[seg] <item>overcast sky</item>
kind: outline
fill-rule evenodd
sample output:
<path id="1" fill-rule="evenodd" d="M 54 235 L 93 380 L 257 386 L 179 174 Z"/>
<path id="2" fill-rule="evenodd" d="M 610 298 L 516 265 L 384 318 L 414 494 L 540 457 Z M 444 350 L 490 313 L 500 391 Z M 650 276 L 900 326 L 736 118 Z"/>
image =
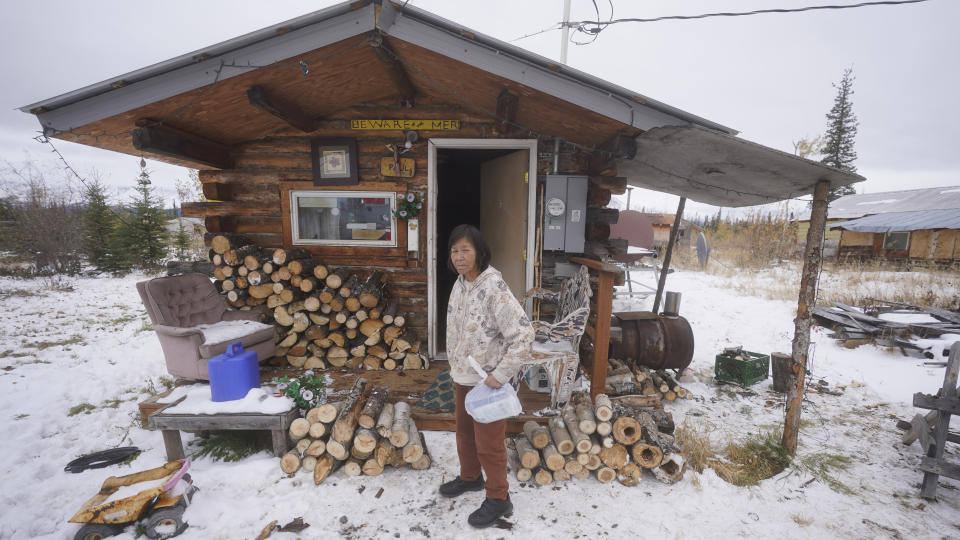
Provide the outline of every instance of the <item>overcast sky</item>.
<path id="1" fill-rule="evenodd" d="M 853 102 L 861 126 L 856 143 L 858 172 L 868 179 L 856 187 L 862 193 L 960 184 L 960 114 L 956 105 L 960 84 L 956 67 L 960 52 L 960 35 L 954 27 L 960 16 L 960 1 L 932 0 L 922 4 L 776 15 L 611 25 L 591 45 L 571 45 L 567 64 L 650 97 L 739 130 L 742 138 L 793 153 L 793 141 L 822 134 L 842 70 L 852 66 L 855 77 Z M 0 13 L 0 42 L 4 82 L 0 87 L 0 159 L 16 163 L 32 160 L 53 162 L 48 148 L 32 140 L 40 126 L 34 117 L 14 109 L 335 4 L 331 1 L 169 0 L 158 2 L 52 0 L 45 2 L 6 0 Z M 562 0 L 411 0 L 411 4 L 505 41 L 555 25 L 562 16 Z M 843 3 L 854 0 L 749 1 L 745 0 L 612 0 L 615 17 L 639 17 Z M 85 176 L 96 170 L 117 196 L 136 183 L 138 158 L 64 142 L 56 143 L 69 162 Z M 169 201 L 174 195 L 174 179 L 187 177 L 184 169 L 148 160 L 153 179 Z M 560 31 L 552 31 L 513 43 L 545 56 L 559 59 Z M 632 205 L 673 211 L 677 197 L 634 191 Z M 573 0 L 572 20 L 595 19 L 592 1 Z M 688 203 L 688 213 L 715 213 L 716 208 Z M 610 3 L 598 0 L 602 18 L 609 17 Z"/>

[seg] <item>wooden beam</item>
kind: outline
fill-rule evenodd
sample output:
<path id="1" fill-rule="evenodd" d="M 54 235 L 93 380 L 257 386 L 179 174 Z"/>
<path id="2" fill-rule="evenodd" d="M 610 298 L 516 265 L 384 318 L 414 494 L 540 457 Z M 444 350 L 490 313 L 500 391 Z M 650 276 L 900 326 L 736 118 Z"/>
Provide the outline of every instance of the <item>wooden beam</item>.
<path id="1" fill-rule="evenodd" d="M 686 197 L 681 197 L 679 201 L 677 209 L 664 255 L 664 259 L 660 271 L 659 279 L 652 310 L 655 313 L 657 313 L 665 286 L 666 277 L 669 271 L 673 250 L 676 243 L 685 205 Z"/>
<path id="2" fill-rule="evenodd" d="M 193 202 L 183 203 L 182 210 L 184 217 L 204 218 L 212 216 L 270 216 L 275 215 L 279 212 L 274 206 L 260 202 L 254 201 L 219 201 L 217 202 Z"/>
<path id="3" fill-rule="evenodd" d="M 496 102 L 496 115 L 500 122 L 500 129 L 503 134 L 510 133 L 515 125 L 519 102 L 519 96 L 510 92 L 505 88 L 498 96 Z"/>
<path id="4" fill-rule="evenodd" d="M 623 135 L 617 135 L 599 147 L 590 157 L 590 175 L 616 176 L 616 164 L 619 159 L 633 159 L 637 151 L 637 145 L 635 137 Z"/>
<path id="5" fill-rule="evenodd" d="M 782 442 L 786 450 L 791 456 L 795 454 L 797 448 L 810 338 L 810 330 L 812 323 L 811 309 L 815 306 L 817 285 L 826 220 L 830 182 L 826 180 L 819 180 L 815 187 L 809 227 L 807 234 L 799 293 L 797 314 L 795 320 L 795 333 L 792 345 L 792 364 L 786 400 L 787 404 Z"/>
<path id="6" fill-rule="evenodd" d="M 401 101 L 412 107 L 415 103 L 416 90 L 402 64 L 394 52 L 388 47 L 379 31 L 373 31 L 368 40 L 387 76 L 394 86 L 399 94 Z"/>
<path id="7" fill-rule="evenodd" d="M 202 191 L 204 198 L 210 201 L 223 201 L 232 199 L 232 190 L 230 184 L 215 182 L 209 182 L 205 183 L 202 183 Z"/>
<path id="8" fill-rule="evenodd" d="M 275 95 L 271 95 L 261 86 L 252 86 L 247 91 L 248 100 L 251 105 L 278 118 L 291 126 L 308 133 L 318 130 L 318 121 L 307 114 L 299 107 Z"/>
<path id="9" fill-rule="evenodd" d="M 232 168 L 233 164 L 230 147 L 218 142 L 162 124 L 153 124 L 147 121 L 147 125 L 137 128 L 132 135 L 132 143 L 135 148 L 142 151 L 197 163 L 220 169 L 227 169 Z"/>

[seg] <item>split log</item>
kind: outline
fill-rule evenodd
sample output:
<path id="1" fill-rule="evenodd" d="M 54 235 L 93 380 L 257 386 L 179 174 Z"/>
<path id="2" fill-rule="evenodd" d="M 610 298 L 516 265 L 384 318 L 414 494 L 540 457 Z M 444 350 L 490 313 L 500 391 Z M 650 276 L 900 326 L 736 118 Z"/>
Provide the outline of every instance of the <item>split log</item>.
<path id="1" fill-rule="evenodd" d="M 343 406 L 334 422 L 331 434 L 331 438 L 342 443 L 348 443 L 353 437 L 354 432 L 357 425 L 358 417 L 364 405 L 367 395 L 371 389 L 365 378 L 358 378 L 355 382 L 344 402 Z"/>
<path id="2" fill-rule="evenodd" d="M 535 449 L 533 447 L 529 440 L 525 437 L 517 437 L 515 440 L 515 447 L 518 453 L 521 465 L 525 468 L 532 470 L 539 466 L 541 462 L 540 453 Z"/>
<path id="3" fill-rule="evenodd" d="M 368 355 L 364 357 L 362 364 L 364 369 L 376 371 L 382 369 L 383 362 L 379 357 Z"/>
<path id="4" fill-rule="evenodd" d="M 312 441 L 306 438 L 302 438 L 296 442 L 294 449 L 297 453 L 297 454 L 301 456 L 305 453 Z"/>
<path id="5" fill-rule="evenodd" d="M 587 463 L 583 466 L 587 469 L 591 471 L 595 471 L 602 466 L 602 461 L 598 454 L 588 454 Z"/>
<path id="6" fill-rule="evenodd" d="M 350 442 L 346 443 L 334 440 L 332 437 L 326 442 L 326 454 L 331 456 L 339 461 L 343 461 L 349 457 L 350 449 Z"/>
<path id="7" fill-rule="evenodd" d="M 375 429 L 381 411 L 385 405 L 389 390 L 388 387 L 376 387 L 371 391 L 358 419 L 358 424 L 362 427 L 368 429 Z"/>
<path id="8" fill-rule="evenodd" d="M 514 441 L 511 437 L 505 439 L 506 452 L 509 469 L 514 472 L 517 480 L 521 482 L 525 482 L 530 480 L 532 476 L 531 469 L 521 466 L 518 452 Z"/>
<path id="9" fill-rule="evenodd" d="M 392 324 L 397 313 L 398 305 L 397 299 L 390 299 L 383 310 L 380 319 L 386 324 Z"/>
<path id="10" fill-rule="evenodd" d="M 409 330 L 404 330 L 393 342 L 391 345 L 391 349 L 400 352 L 405 352 L 411 348 L 416 340 L 415 334 Z M 394 324 L 396 324 L 397 318 L 394 319 Z"/>
<path id="11" fill-rule="evenodd" d="M 404 357 L 403 366 L 404 370 L 412 370 L 425 369 L 424 363 L 422 358 L 419 354 L 411 353 L 406 353 Z"/>
<path id="12" fill-rule="evenodd" d="M 326 285 L 332 289 L 339 289 L 346 279 L 348 278 L 349 272 L 346 268 L 337 268 L 337 269 L 329 273 L 325 280 Z"/>
<path id="13" fill-rule="evenodd" d="M 370 429 L 360 427 L 356 430 L 353 441 L 353 446 L 358 452 L 369 453 L 375 449 L 378 439 L 378 435 Z"/>
<path id="14" fill-rule="evenodd" d="M 350 457 L 344 462 L 343 467 L 344 471 L 344 475 L 348 477 L 354 477 L 359 476 L 362 472 L 362 463 L 357 458 Z"/>
<path id="15" fill-rule="evenodd" d="M 375 333 L 381 332 L 382 327 L 386 324 L 381 320 L 372 319 L 368 319 L 359 324 L 359 330 L 363 335 L 368 337 Z"/>
<path id="16" fill-rule="evenodd" d="M 414 421 L 411 419 L 408 423 L 408 443 L 404 446 L 402 451 L 404 462 L 413 464 L 423 456 L 424 451 L 421 445 L 421 440 L 419 432 Z"/>
<path id="17" fill-rule="evenodd" d="M 339 401 L 337 402 L 329 402 L 317 407 L 317 411 L 316 415 L 317 421 L 325 423 L 332 423 L 337 417 L 344 405 L 344 401 Z"/>
<path id="18" fill-rule="evenodd" d="M 297 470 L 299 470 L 301 463 L 299 455 L 295 452 L 291 451 L 286 453 L 281 459 L 280 466 L 283 472 L 289 475 L 295 474 Z"/>
<path id="19" fill-rule="evenodd" d="M 301 469 L 307 472 L 311 472 L 312 473 L 314 469 L 317 462 L 317 457 L 308 455 L 302 458 L 301 463 Z"/>
<path id="20" fill-rule="evenodd" d="M 607 466 L 619 471 L 627 462 L 629 457 L 629 453 L 626 446 L 619 444 L 615 444 L 610 448 L 602 448 L 599 454 L 601 461 Z"/>
<path id="21" fill-rule="evenodd" d="M 376 424 L 376 430 L 381 437 L 388 437 L 391 435 L 394 415 L 394 403 L 385 403 L 382 408 Z"/>
<path id="22" fill-rule="evenodd" d="M 551 472 L 547 469 L 542 467 L 536 469 L 534 475 L 534 479 L 537 484 L 541 486 L 546 486 L 553 482 L 553 476 Z"/>
<path id="23" fill-rule="evenodd" d="M 631 462 L 625 464 L 619 471 L 619 476 L 618 480 L 620 484 L 629 487 L 637 486 L 641 478 L 643 469 L 635 463 Z"/>
<path id="24" fill-rule="evenodd" d="M 329 332 L 328 328 L 324 326 L 313 324 L 308 327 L 304 332 L 304 337 L 309 340 L 312 341 L 323 339 Z M 310 322 L 313 322 L 312 317 Z"/>
<path id="25" fill-rule="evenodd" d="M 337 470 L 343 462 L 336 460 L 328 454 L 318 458 L 317 463 L 314 469 L 314 481 L 317 486 L 324 481 L 329 475 Z"/>
<path id="26" fill-rule="evenodd" d="M 591 443 L 591 447 L 588 451 L 589 454 L 593 454 L 598 455 L 604 447 L 603 446 L 600 438 L 595 434 L 590 435 Z"/>
<path id="27" fill-rule="evenodd" d="M 303 368 L 305 365 L 308 358 L 307 356 L 299 356 L 287 354 L 286 359 L 290 366 L 297 368 Z"/>
<path id="28" fill-rule="evenodd" d="M 550 433 L 547 428 L 533 421 L 526 421 L 523 426 L 523 432 L 535 449 L 544 449 L 551 441 Z"/>
<path id="29" fill-rule="evenodd" d="M 360 289 L 359 300 L 363 307 L 372 308 L 378 304 L 382 294 L 384 276 L 382 271 L 374 270 L 362 284 Z"/>
<path id="30" fill-rule="evenodd" d="M 583 467 L 580 471 L 571 475 L 574 478 L 578 480 L 587 480 L 590 476 L 590 470 Z"/>
<path id="31" fill-rule="evenodd" d="M 381 338 L 384 344 L 391 347 L 395 340 L 400 336 L 403 331 L 402 329 L 396 326 L 392 326 L 383 327 L 381 334 Z M 382 318 L 379 320 L 383 320 Z"/>
<path id="32" fill-rule="evenodd" d="M 588 397 L 582 403 L 578 404 L 575 408 L 578 419 L 578 428 L 584 433 L 589 435 L 594 433 L 596 430 L 596 419 L 593 412 L 593 406 Z"/>
<path id="33" fill-rule="evenodd" d="M 348 352 L 343 347 L 337 346 L 331 346 L 328 350 L 326 357 L 328 363 L 335 367 L 343 367 L 346 363 L 349 357 Z"/>
<path id="34" fill-rule="evenodd" d="M 560 417 L 553 417 L 548 421 L 548 426 L 552 439 L 556 446 L 559 453 L 566 456 L 572 454 L 575 449 L 575 444 L 570 435 L 562 418 Z"/>
<path id="35" fill-rule="evenodd" d="M 322 422 L 319 418 L 320 410 L 319 406 L 308 410 L 304 417 L 311 425 L 311 426 L 315 423 Z"/>
<path id="36" fill-rule="evenodd" d="M 574 459 L 567 459 L 564 465 L 564 470 L 569 474 L 574 475 L 580 472 L 584 467 L 578 460 Z"/>
<path id="37" fill-rule="evenodd" d="M 292 248 L 290 249 L 276 248 L 272 255 L 272 262 L 278 266 L 286 264 L 290 261 L 300 259 L 310 259 L 310 253 L 304 248 Z"/>
<path id="38" fill-rule="evenodd" d="M 579 421 L 575 411 L 572 407 L 568 406 L 563 409 L 561 415 L 567 429 L 575 445 L 577 451 L 583 453 L 588 452 L 592 444 L 589 436 L 581 431 L 579 427 Z"/>
<path id="39" fill-rule="evenodd" d="M 374 453 L 374 458 L 383 465 L 389 465 L 395 467 L 400 467 L 406 465 L 402 457 L 402 453 L 401 449 L 392 444 L 388 437 L 382 437 L 379 441 Z"/>
<path id="40" fill-rule="evenodd" d="M 339 293 L 344 299 L 348 298 L 352 296 L 354 288 L 358 286 L 359 280 L 356 274 L 350 274 L 348 278 L 342 282 L 339 288 Z"/>
<path id="41" fill-rule="evenodd" d="M 677 483 L 682 478 L 684 471 L 684 460 L 682 454 L 675 453 L 665 455 L 660 465 L 652 470 L 656 478 L 662 482 L 669 484 Z"/>
<path id="42" fill-rule="evenodd" d="M 632 445 L 641 439 L 642 430 L 638 421 L 630 416 L 622 415 L 617 418 L 613 424 L 612 434 L 615 440 L 619 443 L 628 446 Z"/>
<path id="43" fill-rule="evenodd" d="M 288 331 L 288 333 L 279 341 L 275 344 L 279 347 L 289 348 L 296 344 L 300 339 L 300 333 L 293 331 Z M 292 317 L 291 319 L 291 325 L 292 323 Z"/>
<path id="44" fill-rule="evenodd" d="M 305 418 L 297 418 L 290 423 L 289 431 L 290 438 L 294 441 L 298 441 L 306 436 L 309 432 L 310 424 Z"/>
<path id="45" fill-rule="evenodd" d="M 409 406 L 406 402 L 398 401 L 394 406 L 394 418 L 391 430 L 390 441 L 395 447 L 402 448 L 409 442 L 409 425 L 412 421 L 411 419 Z"/>
<path id="46" fill-rule="evenodd" d="M 426 470 L 432 465 L 432 458 L 429 453 L 425 440 L 425 438 L 422 432 L 418 432 L 420 443 L 422 450 L 422 454 L 420 458 L 410 464 L 413 470 Z"/>
<path id="47" fill-rule="evenodd" d="M 610 398 L 605 394 L 598 394 L 595 399 L 594 410 L 595 416 L 598 421 L 604 422 L 608 422 L 612 419 L 613 413 L 613 407 Z"/>
<path id="48" fill-rule="evenodd" d="M 310 424 L 310 428 L 308 433 L 311 438 L 315 439 L 319 439 L 327 434 L 330 426 L 327 424 L 318 421 Z"/>
<path id="49" fill-rule="evenodd" d="M 609 483 L 617 478 L 617 472 L 613 468 L 607 467 L 600 467 L 597 471 L 597 479 L 602 483 Z"/>
<path id="50" fill-rule="evenodd" d="M 571 476 L 566 470 L 561 468 L 560 470 L 553 472 L 553 482 L 566 482 L 570 480 Z"/>
<path id="51" fill-rule="evenodd" d="M 554 444 L 548 443 L 542 450 L 543 461 L 548 469 L 554 472 L 562 470 L 567 460 L 558 451 Z"/>
<path id="52" fill-rule="evenodd" d="M 339 347 L 344 347 L 347 343 L 345 336 L 342 333 L 333 331 L 328 333 L 327 339 L 328 339 L 335 345 Z"/>
<path id="53" fill-rule="evenodd" d="M 321 326 L 326 326 L 329 322 L 329 317 L 325 315 L 321 314 L 312 313 L 308 313 L 308 317 L 314 325 Z"/>
<path id="54" fill-rule="evenodd" d="M 379 462 L 375 457 L 371 457 L 366 460 L 363 464 L 362 469 L 363 474 L 367 476 L 376 476 L 381 475 L 384 469 L 384 465 Z"/>
<path id="55" fill-rule="evenodd" d="M 232 234 L 218 234 L 213 237 L 210 242 L 211 249 L 217 254 L 221 255 L 231 248 L 237 248 L 254 243 L 250 239 L 242 235 Z"/>

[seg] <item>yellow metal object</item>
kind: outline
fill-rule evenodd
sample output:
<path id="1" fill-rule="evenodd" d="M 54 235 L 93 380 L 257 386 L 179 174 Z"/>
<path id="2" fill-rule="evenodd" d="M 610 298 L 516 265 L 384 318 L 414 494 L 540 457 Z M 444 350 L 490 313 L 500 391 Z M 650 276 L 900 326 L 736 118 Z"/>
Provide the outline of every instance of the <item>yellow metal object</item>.
<path id="1" fill-rule="evenodd" d="M 415 172 L 415 160 L 411 158 L 400 158 L 396 163 L 392 157 L 383 157 L 381 160 L 381 172 L 382 176 L 401 177 L 408 178 L 413 176 Z M 397 165 L 399 161 L 399 170 L 397 170 Z"/>
<path id="2" fill-rule="evenodd" d="M 138 519 L 145 510 L 174 506 L 180 499 L 180 495 L 172 496 L 164 492 L 162 485 L 146 489 L 132 496 L 104 503 L 107 499 L 121 488 L 143 482 L 163 480 L 163 484 L 172 478 L 182 467 L 182 460 L 169 462 L 160 467 L 120 477 L 110 477 L 104 481 L 100 491 L 84 503 L 81 508 L 69 521 L 75 523 L 92 523 L 115 524 L 129 523 Z"/>

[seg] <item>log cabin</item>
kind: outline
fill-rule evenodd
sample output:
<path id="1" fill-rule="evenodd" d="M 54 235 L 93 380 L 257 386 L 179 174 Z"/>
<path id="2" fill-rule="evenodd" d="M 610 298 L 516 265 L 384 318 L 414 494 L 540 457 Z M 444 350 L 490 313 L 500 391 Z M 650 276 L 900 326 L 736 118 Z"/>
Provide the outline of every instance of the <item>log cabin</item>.
<path id="1" fill-rule="evenodd" d="M 343 3 L 21 108 L 38 118 L 45 136 L 197 169 L 207 201 L 183 205 L 184 216 L 202 218 L 210 234 L 241 234 L 266 247 L 304 248 L 326 264 L 359 272 L 382 271 L 431 357 L 444 358 L 445 306 L 455 277 L 446 268 L 446 239 L 452 227 L 465 222 L 478 225 L 493 246 L 493 262 L 518 297 L 534 285 L 550 288 L 575 270 L 570 257 L 606 258 L 627 248 L 608 236 L 618 211 L 607 207 L 612 193 L 624 193 L 628 184 L 668 192 L 709 204 L 739 206 L 766 203 L 811 192 L 820 180 L 843 186 L 863 179 L 737 137 L 733 129 L 485 35 L 404 2 L 358 0 Z M 411 195 L 423 205 L 420 214 L 397 219 L 398 201 Z"/>

